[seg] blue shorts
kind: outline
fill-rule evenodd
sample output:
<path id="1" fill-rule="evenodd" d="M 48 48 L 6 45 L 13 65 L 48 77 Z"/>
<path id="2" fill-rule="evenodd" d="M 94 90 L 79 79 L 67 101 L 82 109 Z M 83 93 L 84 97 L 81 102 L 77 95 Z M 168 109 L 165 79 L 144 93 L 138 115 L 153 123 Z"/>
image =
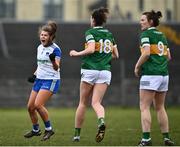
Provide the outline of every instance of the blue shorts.
<path id="1" fill-rule="evenodd" d="M 40 79 L 36 79 L 35 81 L 32 89 L 37 92 L 39 92 L 40 89 L 43 89 L 48 90 L 52 92 L 53 92 L 53 94 L 57 93 L 58 90 L 60 86 L 60 80 L 59 79 L 47 80 Z"/>

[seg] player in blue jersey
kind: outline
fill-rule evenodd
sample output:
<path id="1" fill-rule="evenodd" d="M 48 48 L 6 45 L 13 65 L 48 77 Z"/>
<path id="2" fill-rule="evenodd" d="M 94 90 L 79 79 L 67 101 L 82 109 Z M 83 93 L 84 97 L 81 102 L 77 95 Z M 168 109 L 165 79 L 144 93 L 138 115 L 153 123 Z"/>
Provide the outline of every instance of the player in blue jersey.
<path id="1" fill-rule="evenodd" d="M 55 39 L 55 35 L 57 28 L 57 24 L 53 21 L 49 21 L 47 24 L 40 27 L 39 32 L 39 36 L 41 44 L 38 46 L 37 51 L 37 69 L 33 75 L 32 77 L 28 78 L 28 81 L 34 83 L 29 99 L 27 106 L 29 114 L 31 119 L 32 125 L 32 130 L 24 135 L 25 138 L 30 138 L 34 136 L 40 136 L 41 132 L 38 121 L 38 114 L 39 114 L 43 121 L 45 126 L 45 131 L 43 136 L 42 141 L 44 141 L 50 138 L 54 133 L 49 117 L 47 109 L 45 107 L 46 102 L 51 98 L 51 96 L 57 92 L 59 88 L 60 84 L 60 67 L 61 53 L 61 49 L 52 41 Z"/>

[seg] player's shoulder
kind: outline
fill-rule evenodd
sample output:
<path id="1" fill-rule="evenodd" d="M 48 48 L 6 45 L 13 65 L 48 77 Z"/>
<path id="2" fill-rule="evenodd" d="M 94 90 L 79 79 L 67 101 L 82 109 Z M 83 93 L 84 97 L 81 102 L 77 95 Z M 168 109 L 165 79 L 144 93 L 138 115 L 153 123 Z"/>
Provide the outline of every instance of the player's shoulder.
<path id="1" fill-rule="evenodd" d="M 42 44 L 41 44 L 40 45 L 39 44 L 37 48 L 38 50 L 44 48 Z"/>
<path id="2" fill-rule="evenodd" d="M 61 53 L 62 52 L 60 47 L 55 43 L 54 42 L 51 46 L 51 48 L 52 48 L 54 52 L 60 52 Z"/>
<path id="3" fill-rule="evenodd" d="M 148 36 L 149 32 L 149 30 L 145 30 L 141 32 L 141 37 L 146 36 Z"/>
<path id="4" fill-rule="evenodd" d="M 95 31 L 94 30 L 93 28 L 88 28 L 90 29 L 86 30 L 85 34 L 91 34 Z"/>
<path id="5" fill-rule="evenodd" d="M 53 43 L 50 47 L 55 50 L 56 48 L 56 50 L 60 50 L 60 47 L 55 43 Z"/>

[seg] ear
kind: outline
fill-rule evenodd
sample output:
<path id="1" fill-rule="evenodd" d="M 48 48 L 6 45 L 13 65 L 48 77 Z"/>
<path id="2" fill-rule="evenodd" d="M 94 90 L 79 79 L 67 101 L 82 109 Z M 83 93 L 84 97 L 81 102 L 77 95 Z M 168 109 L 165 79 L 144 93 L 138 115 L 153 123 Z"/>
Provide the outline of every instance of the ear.
<path id="1" fill-rule="evenodd" d="M 92 20 L 94 27 L 96 23 L 94 17 Z"/>
<path id="2" fill-rule="evenodd" d="M 153 21 L 151 18 L 149 22 L 150 26 L 154 26 Z"/>
<path id="3" fill-rule="evenodd" d="M 51 35 L 50 38 L 51 41 L 55 40 L 54 39 L 54 35 Z"/>

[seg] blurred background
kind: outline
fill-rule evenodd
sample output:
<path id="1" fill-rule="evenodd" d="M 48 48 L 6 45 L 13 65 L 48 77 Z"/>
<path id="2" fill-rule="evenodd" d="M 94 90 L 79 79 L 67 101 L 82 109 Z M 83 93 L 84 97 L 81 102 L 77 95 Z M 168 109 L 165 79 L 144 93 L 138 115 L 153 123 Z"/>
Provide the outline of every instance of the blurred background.
<path id="1" fill-rule="evenodd" d="M 84 49 L 84 32 L 90 27 L 89 23 L 90 15 L 93 9 L 101 7 L 101 6 L 109 8 L 110 14 L 106 27 L 113 33 L 120 53 L 120 59 L 112 61 L 112 82 L 104 98 L 104 104 L 107 106 L 115 105 L 122 106 L 138 106 L 139 97 L 138 92 L 139 79 L 134 77 L 134 67 L 137 60 L 140 55 L 139 46 L 139 36 L 141 31 L 139 25 L 139 19 L 143 11 L 150 11 L 153 9 L 156 11 L 161 11 L 163 15 L 159 29 L 165 33 L 167 37 L 171 51 L 172 59 L 169 64 L 170 78 L 169 92 L 168 92 L 166 104 L 169 106 L 175 105 L 179 107 L 180 103 L 180 50 L 180 0 L 0 0 L 0 107 L 25 107 L 31 90 L 32 84 L 27 82 L 27 77 L 31 75 L 36 68 L 36 50 L 39 43 L 38 32 L 38 28 L 49 20 L 55 20 L 58 24 L 58 30 L 56 38 L 56 42 L 61 48 L 63 53 L 61 63 L 61 86 L 59 91 L 49 103 L 50 106 L 59 107 L 65 106 L 66 107 L 77 106 L 79 98 L 80 66 L 81 62 L 81 58 L 73 58 L 69 56 L 69 52 L 71 49 L 82 50 Z"/>

